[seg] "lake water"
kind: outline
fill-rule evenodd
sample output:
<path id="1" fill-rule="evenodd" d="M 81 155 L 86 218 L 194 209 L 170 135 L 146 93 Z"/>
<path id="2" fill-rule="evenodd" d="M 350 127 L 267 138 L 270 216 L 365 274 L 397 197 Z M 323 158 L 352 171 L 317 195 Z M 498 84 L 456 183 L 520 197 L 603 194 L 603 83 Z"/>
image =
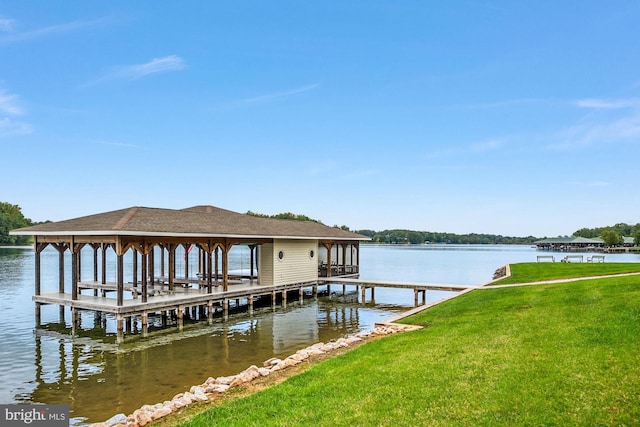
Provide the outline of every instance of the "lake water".
<path id="1" fill-rule="evenodd" d="M 337 299 L 326 296 L 289 302 L 286 308 L 256 307 L 252 316 L 242 310 L 231 315 L 227 321 L 217 317 L 212 325 L 202 322 L 187 323 L 181 332 L 174 326 L 161 327 L 158 319 L 151 319 L 150 336 L 143 338 L 134 325 L 122 344 L 116 344 L 114 319 L 108 317 L 96 318 L 89 312 L 82 313 L 81 327 L 73 337 L 70 333 L 70 314 L 67 308 L 61 317 L 58 306 L 42 306 L 41 326 L 36 328 L 32 297 L 34 290 L 34 251 L 26 248 L 0 248 L 0 291 L 2 296 L 0 315 L 0 403 L 42 403 L 70 405 L 73 425 L 103 421 L 118 413 L 128 414 L 140 406 L 165 401 L 212 376 L 232 375 L 272 357 L 285 357 L 316 342 L 324 342 L 372 328 L 375 323 L 414 306 L 413 290 L 376 289 L 375 303 L 360 304 L 355 298 Z M 480 285 L 490 280 L 495 270 L 506 263 L 535 262 L 537 251 L 529 246 L 497 245 L 433 245 L 409 246 L 361 245 L 361 278 L 366 279 L 473 285 Z M 42 254 L 42 291 L 58 290 L 58 253 L 48 247 Z M 230 269 L 248 268 L 249 250 L 238 246 L 230 254 Z M 607 255 L 607 261 L 640 262 L 640 255 L 630 254 Z M 435 301 L 450 293 L 429 291 L 426 300 Z M 86 269 L 93 265 L 91 251 L 86 251 L 82 261 Z M 115 271 L 110 269 L 106 280 L 115 281 Z M 341 292 L 342 287 L 335 286 L 332 290 Z M 71 280 L 69 276 L 65 281 L 68 287 Z"/>

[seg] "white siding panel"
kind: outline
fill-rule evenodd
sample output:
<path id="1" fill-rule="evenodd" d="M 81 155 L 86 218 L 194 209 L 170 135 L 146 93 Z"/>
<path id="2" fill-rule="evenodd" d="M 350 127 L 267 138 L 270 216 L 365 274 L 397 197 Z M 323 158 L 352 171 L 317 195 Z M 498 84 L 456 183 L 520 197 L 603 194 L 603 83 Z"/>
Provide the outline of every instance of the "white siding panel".
<path id="1" fill-rule="evenodd" d="M 274 284 L 274 253 L 273 249 L 274 245 L 270 243 L 266 243 L 259 246 L 258 253 L 259 267 L 259 284 L 267 286 Z"/>
<path id="2" fill-rule="evenodd" d="M 273 245 L 272 257 L 273 261 L 273 284 L 285 284 L 298 283 L 317 280 L 318 276 L 318 240 L 295 240 L 275 239 Z M 278 259 L 278 255 L 281 250 L 285 254 L 282 260 Z M 313 258 L 309 255 L 313 251 Z"/>

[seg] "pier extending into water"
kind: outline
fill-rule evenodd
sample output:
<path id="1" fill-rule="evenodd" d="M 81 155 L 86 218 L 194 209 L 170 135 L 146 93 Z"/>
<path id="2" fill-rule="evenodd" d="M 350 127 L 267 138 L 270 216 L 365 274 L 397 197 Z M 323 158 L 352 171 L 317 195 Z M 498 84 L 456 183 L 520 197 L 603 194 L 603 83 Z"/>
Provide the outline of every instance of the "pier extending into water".
<path id="1" fill-rule="evenodd" d="M 370 280 L 346 277 L 334 277 L 320 280 L 319 283 L 328 285 L 335 284 L 342 285 L 344 293 L 346 285 L 351 285 L 356 286 L 357 290 L 361 293 L 362 302 L 365 302 L 366 295 L 366 291 L 370 290 L 371 299 L 375 300 L 375 291 L 376 287 L 402 289 L 412 289 L 414 292 L 414 305 L 419 306 L 419 297 L 421 296 L 422 305 L 426 303 L 426 292 L 429 290 L 443 291 L 460 292 L 475 286 L 448 284 L 437 284 L 410 282 Z"/>
<path id="2" fill-rule="evenodd" d="M 228 318 L 231 303 L 235 303 L 235 307 L 246 305 L 249 315 L 253 313 L 255 301 L 263 296 L 269 298 L 274 309 L 278 301 L 285 308 L 288 300 L 292 295 L 302 301 L 306 292 L 318 297 L 319 288 L 325 287 L 326 293 L 330 294 L 332 285 L 342 285 L 342 294 L 346 294 L 346 286 L 355 286 L 357 295 L 361 295 L 360 303 L 366 303 L 366 290 L 370 291 L 371 300 L 375 300 L 375 288 L 413 289 L 415 298 L 414 306 L 426 303 L 426 292 L 430 290 L 460 292 L 474 287 L 463 285 L 435 284 L 422 283 L 366 280 L 350 277 L 334 277 L 292 284 L 274 285 L 266 286 L 258 284 L 256 280 L 237 280 L 230 284 L 226 290 L 218 283 L 210 292 L 206 286 L 188 286 L 171 288 L 161 283 L 149 286 L 147 299 L 143 301 L 139 296 L 140 288 L 130 283 L 125 286 L 125 291 L 131 293 L 130 298 L 124 299 L 120 305 L 117 299 L 107 295 L 117 290 L 116 283 L 103 283 L 95 281 L 86 281 L 78 282 L 78 293 L 74 299 L 70 293 L 52 292 L 44 292 L 32 297 L 38 307 L 36 315 L 40 313 L 39 305 L 56 304 L 62 310 L 66 307 L 71 307 L 74 327 L 78 323 L 81 311 L 93 311 L 101 315 L 105 313 L 115 316 L 117 334 L 120 342 L 124 337 L 125 323 L 130 324 L 133 318 L 139 318 L 143 336 L 147 333 L 149 316 L 159 312 L 164 318 L 175 318 L 178 328 L 182 330 L 184 319 L 206 319 L 211 324 L 216 313 L 221 313 L 224 319 Z M 83 294 L 83 290 L 92 290 L 92 294 Z"/>

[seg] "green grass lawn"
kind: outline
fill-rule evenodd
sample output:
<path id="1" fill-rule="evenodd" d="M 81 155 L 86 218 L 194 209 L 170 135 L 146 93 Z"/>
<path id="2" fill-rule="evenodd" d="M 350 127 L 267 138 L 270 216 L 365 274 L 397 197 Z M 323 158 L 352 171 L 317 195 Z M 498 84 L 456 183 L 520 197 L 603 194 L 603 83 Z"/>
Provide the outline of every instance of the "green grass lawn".
<path id="1" fill-rule="evenodd" d="M 558 279 L 563 278 L 569 278 L 610 275 L 624 273 L 631 273 L 640 272 L 640 263 L 560 263 L 562 262 L 550 263 L 545 262 L 541 263 L 519 263 L 510 265 L 512 276 L 492 283 L 493 285 L 523 283 Z"/>
<path id="2" fill-rule="evenodd" d="M 405 323 L 424 325 L 424 329 L 375 340 L 338 357 L 326 361 L 269 389 L 216 406 L 186 422 L 181 426 L 307 426 L 605 426 L 640 425 L 640 277 L 618 277 L 556 284 L 476 290 L 408 318 Z"/>

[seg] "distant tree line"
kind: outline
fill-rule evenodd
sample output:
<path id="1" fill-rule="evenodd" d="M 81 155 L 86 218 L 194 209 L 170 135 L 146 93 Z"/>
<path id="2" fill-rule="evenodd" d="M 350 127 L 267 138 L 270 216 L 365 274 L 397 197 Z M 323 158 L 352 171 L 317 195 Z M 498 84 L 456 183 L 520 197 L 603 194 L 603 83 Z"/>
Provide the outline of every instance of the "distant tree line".
<path id="1" fill-rule="evenodd" d="M 623 241 L 623 237 L 633 237 L 635 246 L 640 246 L 640 222 L 634 225 L 630 225 L 625 223 L 619 223 L 612 226 L 593 228 L 584 228 L 577 230 L 574 234 L 574 236 L 589 238 L 594 238 L 598 237 L 602 238 L 607 246 L 615 246 L 621 244 Z"/>
<path id="2" fill-rule="evenodd" d="M 310 218 L 306 215 L 294 214 L 290 212 L 281 213 L 273 215 L 268 215 L 254 212 L 250 211 L 247 211 L 246 214 L 251 216 L 264 218 L 281 219 L 293 220 L 302 221 L 309 221 L 319 223 L 321 223 L 321 221 Z"/>
<path id="3" fill-rule="evenodd" d="M 15 229 L 33 225 L 33 222 L 28 218 L 24 217 L 19 206 L 4 202 L 0 202 L 0 245 L 7 246 L 7 245 L 12 246 L 12 245 L 19 246 L 31 244 L 31 236 L 13 236 L 9 235 L 9 231 Z"/>
<path id="4" fill-rule="evenodd" d="M 511 237 L 499 235 L 485 234 L 478 234 L 474 233 L 461 235 L 452 233 L 436 232 L 427 232 L 398 229 L 392 230 L 377 231 L 369 230 L 359 230 L 355 232 L 371 238 L 371 243 L 398 244 L 421 244 L 430 243 L 463 244 L 530 244 L 540 239 L 532 236 L 524 237 Z"/>

